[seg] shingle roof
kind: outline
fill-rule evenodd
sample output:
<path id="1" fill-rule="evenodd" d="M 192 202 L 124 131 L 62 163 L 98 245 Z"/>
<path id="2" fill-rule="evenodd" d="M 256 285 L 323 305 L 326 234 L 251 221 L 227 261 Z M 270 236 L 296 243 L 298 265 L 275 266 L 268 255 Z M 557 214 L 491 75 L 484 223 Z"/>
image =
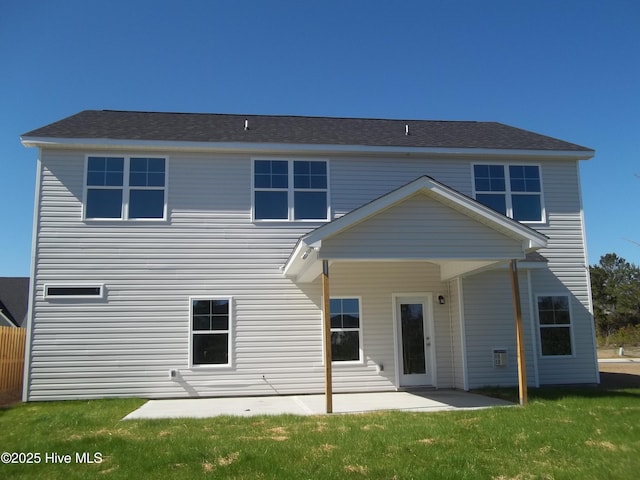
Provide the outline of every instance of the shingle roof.
<path id="1" fill-rule="evenodd" d="M 0 309 L 2 309 L 4 315 L 14 322 L 18 326 L 25 326 L 28 307 L 29 285 L 29 277 L 0 277 Z"/>
<path id="2" fill-rule="evenodd" d="M 87 110 L 24 134 L 22 138 L 97 139 L 163 141 L 196 142 L 234 142 L 333 145 L 355 145 L 399 147 L 470 148 L 536 150 L 589 151 L 592 149 L 496 122 L 411 120 L 290 116 L 145 112 L 97 110 Z M 409 125 L 409 135 L 405 134 L 405 125 Z M 246 120 L 249 128 L 244 130 Z"/>

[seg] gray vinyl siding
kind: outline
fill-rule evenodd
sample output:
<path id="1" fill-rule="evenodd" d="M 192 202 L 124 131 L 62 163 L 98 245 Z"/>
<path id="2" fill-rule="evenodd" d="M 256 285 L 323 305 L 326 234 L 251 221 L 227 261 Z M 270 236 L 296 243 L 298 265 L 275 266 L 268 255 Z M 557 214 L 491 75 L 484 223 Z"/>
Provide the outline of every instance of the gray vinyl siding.
<path id="1" fill-rule="evenodd" d="M 29 400 L 88 398 L 111 396 L 169 397 L 279 394 L 321 392 L 324 387 L 321 324 L 321 291 L 319 282 L 296 285 L 279 271 L 300 237 L 321 223 L 251 223 L 251 161 L 250 156 L 175 152 L 169 155 L 168 219 L 160 222 L 82 222 L 82 207 L 85 154 L 98 152 L 43 150 L 38 204 L 39 220 L 35 230 L 34 297 L 28 392 Z M 359 365 L 339 365 L 334 368 L 334 391 L 386 390 L 396 388 L 392 293 L 430 292 L 447 296 L 447 305 L 433 304 L 437 387 L 463 387 L 462 318 L 466 325 L 467 365 L 471 388 L 483 384 L 514 383 L 515 339 L 507 270 L 464 278 L 464 292 L 458 292 L 456 281 L 441 283 L 438 266 L 424 262 L 337 262 L 331 264 L 332 295 L 354 295 L 362 298 L 365 361 Z M 526 301 L 541 290 L 547 291 L 550 278 L 571 291 L 575 298 L 574 327 L 576 358 L 556 363 L 540 358 L 540 383 L 560 383 L 594 376 L 594 353 L 588 330 L 589 302 L 575 162 L 542 162 L 548 224 L 534 227 L 550 237 L 549 248 L 542 252 L 549 260 L 549 272 L 532 275 L 533 288 Z M 330 159 L 330 202 L 334 219 L 422 175 L 427 175 L 471 196 L 471 160 L 451 159 L 343 157 Z M 231 367 L 189 367 L 189 301 L 191 297 L 231 297 L 233 310 Z M 396 214 L 421 215 L 455 235 L 475 235 L 479 245 L 511 252 L 512 242 L 445 207 L 417 198 L 400 206 Z M 104 284 L 106 298 L 93 300 L 43 300 L 44 284 Z M 507 346 L 510 351 L 508 371 L 496 376 L 491 363 L 491 348 Z M 360 242 L 366 232 L 385 242 L 384 231 L 365 232 L 366 223 L 347 233 Z M 378 218 L 388 228 L 394 228 L 395 215 Z M 455 310 L 462 293 L 465 311 Z M 180 373 L 174 381 L 168 377 L 172 368 Z M 571 365 L 566 374 L 553 365 Z"/>
<path id="2" fill-rule="evenodd" d="M 453 159 L 427 159 L 416 157 L 410 159 L 386 158 L 373 160 L 369 157 L 361 158 L 346 158 L 336 159 L 331 165 L 332 204 L 334 216 L 340 216 L 354 209 L 410 182 L 421 176 L 429 176 L 442 183 L 465 194 L 470 195 L 472 190 L 469 161 Z"/>
<path id="3" fill-rule="evenodd" d="M 464 279 L 463 283 L 464 293 L 464 308 L 467 366 L 470 389 L 489 385 L 494 386 L 518 385 L 516 337 L 512 289 L 510 282 L 510 271 L 505 268 L 472 276 Z M 533 351 L 528 300 L 529 296 L 526 273 L 521 270 L 518 276 L 522 308 L 525 351 L 528 384 L 535 385 L 535 366 L 532 360 Z M 493 367 L 493 348 L 507 349 L 508 362 L 506 367 Z"/>
<path id="4" fill-rule="evenodd" d="M 393 294 L 429 293 L 433 296 L 432 317 L 434 336 L 430 346 L 435 349 L 436 364 L 434 377 L 438 388 L 450 388 L 454 386 L 453 374 L 451 362 L 452 350 L 452 341 L 448 306 L 438 304 L 437 299 L 439 294 L 447 296 L 448 285 L 440 281 L 439 266 L 425 262 L 337 262 L 330 268 L 330 287 L 332 296 L 360 296 L 362 300 L 362 317 L 364 360 L 364 365 L 335 365 L 334 370 L 334 386 L 345 389 L 362 391 L 394 388 L 397 384 L 396 373 L 397 361 L 394 334 L 394 310 Z M 376 375 L 376 365 L 384 365 L 384 371 Z M 348 371 L 349 377 L 344 376 Z"/>
<path id="5" fill-rule="evenodd" d="M 81 222 L 84 155 L 70 151 L 45 154 L 36 276 L 36 297 L 31 370 L 30 400 L 43 399 L 134 395 L 152 397 L 252 394 L 285 393 L 321 387 L 321 322 L 318 286 L 310 285 L 301 289 L 282 276 L 279 270 L 299 236 L 315 224 L 262 226 L 250 222 L 251 191 L 249 182 L 251 167 L 250 158 L 214 158 L 204 155 L 172 156 L 169 165 L 169 222 Z M 232 366 L 228 368 L 189 368 L 189 296 L 233 296 Z M 43 300 L 43 286 L 49 283 L 104 283 L 107 295 L 104 300 Z M 169 369 L 180 371 L 177 381 L 169 380 Z"/>
<path id="6" fill-rule="evenodd" d="M 445 259 L 449 258 L 466 259 L 485 259 L 504 258 L 505 254 L 512 258 L 523 256 L 520 242 L 510 239 L 490 228 L 422 194 L 418 194 L 380 213 L 370 220 L 362 222 L 335 237 L 323 242 L 322 254 L 325 258 L 338 259 L 342 258 L 361 259 L 417 259 L 422 258 Z M 469 237 L 473 238 L 473 249 L 469 248 Z"/>
<path id="7" fill-rule="evenodd" d="M 548 259 L 548 270 L 537 270 L 532 273 L 532 297 L 536 334 L 539 335 L 537 319 L 537 307 L 535 303 L 537 294 L 569 294 L 571 302 L 572 322 L 572 336 L 574 355 L 569 358 L 556 358 L 542 357 L 539 350 L 539 337 L 537 344 L 538 366 L 540 384 L 596 383 L 598 379 L 597 359 L 594 342 L 593 320 L 589 286 L 589 274 L 585 248 L 583 219 L 581 209 L 579 179 L 577 162 L 550 162 L 543 166 L 543 178 L 548 216 L 548 224 L 536 228 L 549 237 L 548 247 L 540 252 Z"/>

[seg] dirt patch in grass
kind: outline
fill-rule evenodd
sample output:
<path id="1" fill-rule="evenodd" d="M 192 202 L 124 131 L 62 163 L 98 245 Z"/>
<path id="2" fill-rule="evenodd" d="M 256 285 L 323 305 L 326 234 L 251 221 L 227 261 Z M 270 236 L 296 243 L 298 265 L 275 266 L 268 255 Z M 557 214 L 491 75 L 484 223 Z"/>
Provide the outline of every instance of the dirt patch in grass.
<path id="1" fill-rule="evenodd" d="M 417 441 L 420 443 L 428 445 L 434 444 L 437 441 L 433 438 L 425 438 Z"/>
<path id="2" fill-rule="evenodd" d="M 218 465 L 223 466 L 227 466 L 234 462 L 239 458 L 240 454 L 240 452 L 235 452 L 231 454 L 224 457 L 220 457 L 217 461 Z"/>
<path id="3" fill-rule="evenodd" d="M 363 475 L 367 475 L 369 469 L 365 466 L 359 465 L 346 465 L 345 467 L 344 465 L 344 470 L 349 473 L 357 473 Z"/>
<path id="4" fill-rule="evenodd" d="M 369 424 L 361 427 L 363 431 L 364 430 L 367 431 L 376 429 L 380 430 L 384 430 L 386 428 L 382 425 L 374 424 Z"/>
<path id="5" fill-rule="evenodd" d="M 597 441 L 589 440 L 585 442 L 586 445 L 591 447 L 598 448 L 611 451 L 615 451 L 617 449 L 615 445 L 608 441 Z"/>

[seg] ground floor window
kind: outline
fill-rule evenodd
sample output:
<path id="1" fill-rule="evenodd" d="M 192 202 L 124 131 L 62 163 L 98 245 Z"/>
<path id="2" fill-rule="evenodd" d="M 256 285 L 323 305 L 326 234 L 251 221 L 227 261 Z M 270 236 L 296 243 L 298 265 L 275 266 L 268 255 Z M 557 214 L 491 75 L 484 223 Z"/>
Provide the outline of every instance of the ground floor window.
<path id="1" fill-rule="evenodd" d="M 191 365 L 230 365 L 231 316 L 231 298 L 191 298 Z"/>
<path id="2" fill-rule="evenodd" d="M 331 298 L 330 303 L 331 335 L 331 342 L 332 360 L 336 362 L 353 361 L 361 361 L 361 343 L 362 339 L 360 317 L 360 300 L 357 298 Z"/>
<path id="3" fill-rule="evenodd" d="M 537 302 L 540 331 L 540 341 L 542 356 L 572 355 L 571 322 L 571 317 L 569 297 L 565 295 L 551 296 L 544 296 L 540 295 Z"/>

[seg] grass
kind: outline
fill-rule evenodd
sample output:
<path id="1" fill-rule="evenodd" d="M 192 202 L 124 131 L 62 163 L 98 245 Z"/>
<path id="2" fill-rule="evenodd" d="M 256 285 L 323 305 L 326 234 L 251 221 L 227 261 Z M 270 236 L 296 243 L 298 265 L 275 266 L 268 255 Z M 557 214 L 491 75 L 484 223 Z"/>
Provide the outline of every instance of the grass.
<path id="1" fill-rule="evenodd" d="M 640 460 L 640 389 L 614 390 L 582 389 L 543 389 L 530 391 L 531 403 L 526 407 L 432 413 L 411 413 L 393 412 L 357 415 L 298 417 L 294 416 L 226 417 L 198 420 L 121 421 L 122 417 L 142 404 L 144 400 L 128 399 L 20 404 L 0 410 L 0 451 L 41 453 L 41 463 L 28 465 L 0 464 L 0 478 L 93 479 L 168 479 L 219 478 L 242 479 L 490 479 L 496 480 L 637 478 Z M 75 452 L 100 453 L 104 461 L 98 464 L 77 464 Z M 72 455 L 71 464 L 54 464 L 45 462 L 46 452 Z"/>

